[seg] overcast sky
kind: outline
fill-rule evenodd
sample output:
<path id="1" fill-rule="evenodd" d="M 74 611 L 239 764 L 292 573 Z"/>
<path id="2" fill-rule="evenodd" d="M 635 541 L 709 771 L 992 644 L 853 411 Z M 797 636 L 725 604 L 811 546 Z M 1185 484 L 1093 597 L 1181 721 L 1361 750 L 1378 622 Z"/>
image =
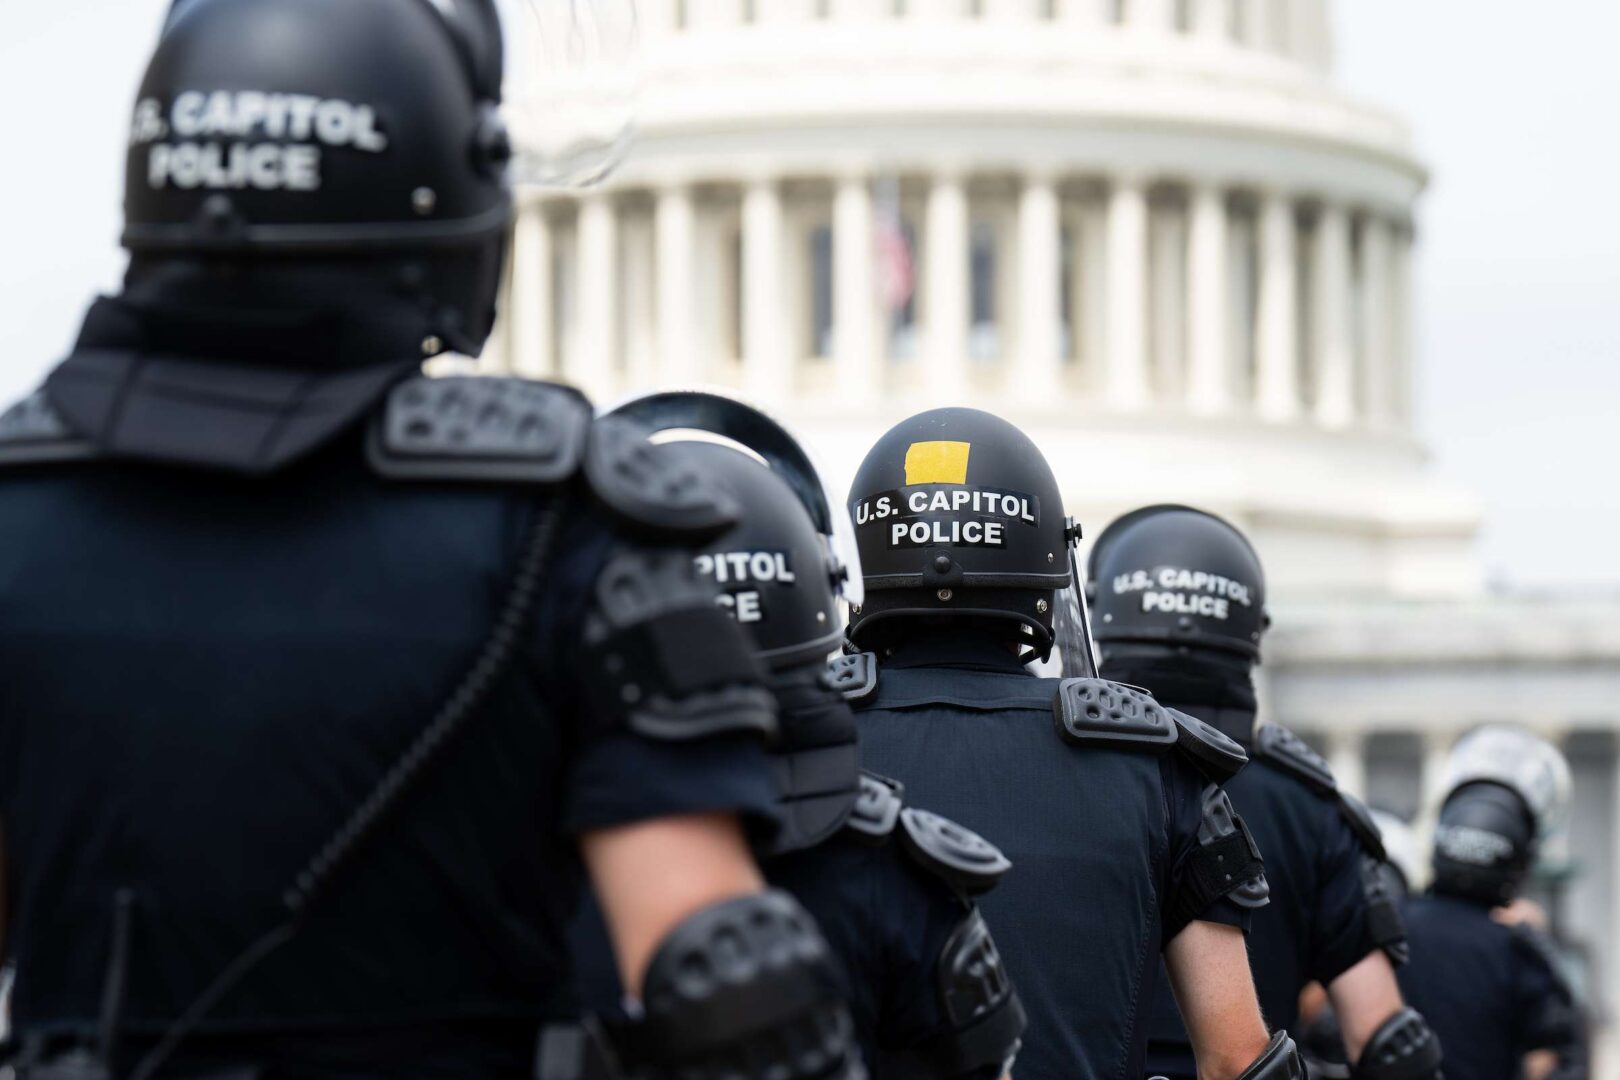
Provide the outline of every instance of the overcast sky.
<path id="1" fill-rule="evenodd" d="M 1338 0 L 1340 80 L 1358 95 L 1397 108 L 1410 118 L 1436 180 L 1419 208 L 1418 312 L 1421 426 L 1443 473 L 1479 493 L 1488 509 L 1485 554 L 1493 578 L 1518 585 L 1620 585 L 1620 218 L 1620 141 L 1613 135 L 1620 83 L 1613 42 L 1620 39 L 1620 5 L 1581 0 Z M 7 339 L 0 355 L 0 401 L 8 401 L 31 386 L 69 343 L 88 296 L 115 286 L 123 263 L 116 244 L 125 122 L 144 54 L 166 0 L 53 0 L 7 5 L 0 29 L 0 321 Z"/>

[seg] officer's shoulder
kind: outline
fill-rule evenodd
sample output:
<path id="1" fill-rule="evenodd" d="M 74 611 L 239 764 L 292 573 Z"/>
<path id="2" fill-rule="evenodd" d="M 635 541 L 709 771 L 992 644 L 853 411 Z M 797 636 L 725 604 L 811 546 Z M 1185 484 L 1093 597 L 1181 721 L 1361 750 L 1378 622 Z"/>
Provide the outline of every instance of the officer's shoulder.
<path id="1" fill-rule="evenodd" d="M 1379 828 L 1365 805 L 1357 798 L 1339 786 L 1328 763 L 1301 738 L 1283 725 L 1268 721 L 1257 728 L 1255 739 L 1255 759 L 1266 766 L 1276 770 L 1335 804 L 1341 817 L 1367 852 L 1381 861 L 1387 857 Z"/>
<path id="2" fill-rule="evenodd" d="M 52 406 L 43 390 L 37 390 L 0 412 L 0 468 L 89 459 L 97 455 L 93 444 L 77 435 L 65 424 Z"/>
<path id="3" fill-rule="evenodd" d="M 860 793 L 845 826 L 846 834 L 865 846 L 895 850 L 897 854 L 945 883 L 956 893 L 965 897 L 979 896 L 992 890 L 1012 865 L 1000 850 L 975 832 L 944 817 L 919 808 L 904 806 L 904 788 L 899 782 L 864 771 L 860 777 Z"/>
<path id="4" fill-rule="evenodd" d="M 1247 754 L 1237 742 L 1197 718 L 1160 705 L 1146 690 L 1099 678 L 1071 678 L 1059 682 L 1052 706 L 1057 730 L 1062 740 L 1076 746 L 1164 754 L 1174 747 L 1188 758 L 1208 779 L 1221 784 L 1235 776 L 1247 762 Z"/>
<path id="5" fill-rule="evenodd" d="M 517 377 L 462 376 L 438 378 L 418 375 L 396 384 L 373 416 L 366 441 L 368 461 L 375 472 L 388 480 L 555 488 L 582 477 L 587 490 L 617 526 L 648 539 L 706 537 L 732 524 L 737 512 L 731 500 L 671 448 L 653 445 L 639 426 L 621 418 L 596 419 L 589 401 L 574 388 Z"/>

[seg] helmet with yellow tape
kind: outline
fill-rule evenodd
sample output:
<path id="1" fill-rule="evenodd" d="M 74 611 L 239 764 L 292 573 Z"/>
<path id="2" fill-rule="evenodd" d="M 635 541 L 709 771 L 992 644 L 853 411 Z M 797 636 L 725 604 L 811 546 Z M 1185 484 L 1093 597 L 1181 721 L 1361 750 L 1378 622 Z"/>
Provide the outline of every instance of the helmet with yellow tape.
<path id="1" fill-rule="evenodd" d="M 848 636 L 860 649 L 879 649 L 894 632 L 918 620 L 957 620 L 983 623 L 1043 658 L 1051 652 L 1059 594 L 1073 585 L 1068 549 L 1075 533 L 1065 518 L 1056 477 L 1038 448 L 1021 430 L 992 414 L 969 408 L 941 408 L 918 414 L 890 429 L 867 454 L 852 485 L 849 502 L 866 589 L 864 602 L 852 612 Z"/>

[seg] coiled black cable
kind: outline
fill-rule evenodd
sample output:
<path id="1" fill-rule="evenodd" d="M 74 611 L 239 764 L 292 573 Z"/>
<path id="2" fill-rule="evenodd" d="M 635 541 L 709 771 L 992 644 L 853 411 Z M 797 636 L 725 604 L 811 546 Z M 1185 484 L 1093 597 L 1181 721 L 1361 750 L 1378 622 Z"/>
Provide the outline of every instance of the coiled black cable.
<path id="1" fill-rule="evenodd" d="M 570 500 L 559 496 L 537 511 L 499 614 L 477 658 L 439 709 L 346 819 L 299 872 L 282 896 L 288 919 L 251 944 L 221 971 L 131 1072 L 131 1080 L 150 1080 L 212 1009 L 262 961 L 295 937 L 310 909 L 323 896 L 338 873 L 351 862 L 453 740 L 475 716 L 514 659 L 537 602 L 542 575 Z"/>

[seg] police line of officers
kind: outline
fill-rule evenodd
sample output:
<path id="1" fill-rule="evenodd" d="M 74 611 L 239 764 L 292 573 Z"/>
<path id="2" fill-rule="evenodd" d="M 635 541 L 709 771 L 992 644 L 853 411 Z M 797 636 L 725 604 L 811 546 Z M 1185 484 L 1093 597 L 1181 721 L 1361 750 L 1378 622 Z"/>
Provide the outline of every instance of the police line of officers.
<path id="1" fill-rule="evenodd" d="M 1427 895 L 1406 899 L 1375 822 L 1300 739 L 1257 716 L 1253 677 L 1267 623 L 1261 563 L 1238 529 L 1202 510 L 1156 505 L 1123 517 L 1094 540 L 1087 576 L 1050 466 L 1023 432 L 985 412 L 946 407 L 903 420 L 870 449 L 847 500 L 828 496 L 805 450 L 768 416 L 715 394 L 654 393 L 601 416 L 573 389 L 517 379 L 423 378 L 422 359 L 449 349 L 476 355 L 491 328 L 509 221 L 499 24 L 491 0 L 179 0 L 141 86 L 127 170 L 124 290 L 94 302 L 72 353 L 0 422 L 0 936 L 16 977 L 6 1066 L 17 1077 L 901 1077 L 1298 1078 L 1301 992 L 1316 985 L 1313 1075 L 1386 1079 L 1584 1076 L 1580 1016 L 1535 934 L 1497 919 L 1568 802 L 1568 768 L 1553 748 L 1513 728 L 1482 729 L 1457 748 Z M 252 162 L 297 153 L 299 184 Z"/>

